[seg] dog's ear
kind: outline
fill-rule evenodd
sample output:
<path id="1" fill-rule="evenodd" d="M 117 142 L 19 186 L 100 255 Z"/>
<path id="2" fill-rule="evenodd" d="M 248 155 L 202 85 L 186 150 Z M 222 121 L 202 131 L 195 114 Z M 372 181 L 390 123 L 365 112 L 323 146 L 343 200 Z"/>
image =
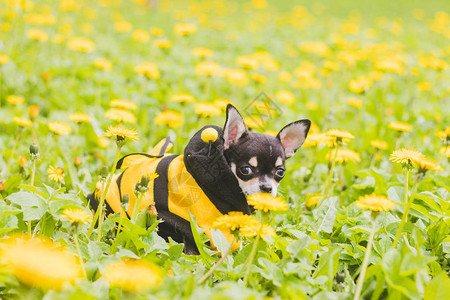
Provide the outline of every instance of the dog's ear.
<path id="1" fill-rule="evenodd" d="M 226 116 L 226 120 L 223 131 L 224 147 L 225 150 L 229 148 L 231 145 L 236 144 L 241 137 L 248 134 L 248 130 L 246 126 L 242 117 L 236 108 L 232 105 L 228 103 Z"/>
<path id="2" fill-rule="evenodd" d="M 311 125 L 311 121 L 306 119 L 302 120 L 296 121 L 287 125 L 283 128 L 280 131 L 277 135 L 277 137 L 280 141 L 285 152 L 287 159 L 293 156 L 297 150 L 297 149 L 301 147 L 305 140 Z"/>

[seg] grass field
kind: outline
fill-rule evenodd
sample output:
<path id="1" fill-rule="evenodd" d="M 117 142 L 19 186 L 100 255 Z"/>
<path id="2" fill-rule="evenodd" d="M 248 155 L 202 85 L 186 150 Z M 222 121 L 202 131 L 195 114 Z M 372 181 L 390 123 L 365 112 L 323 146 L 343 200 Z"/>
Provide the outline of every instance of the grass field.
<path id="1" fill-rule="evenodd" d="M 0 11 L 0 298 L 101 299 L 113 298 L 196 299 L 450 299 L 450 182 L 449 178 L 450 136 L 450 1 L 247 1 L 1 0 Z M 308 117 L 313 123 L 306 144 L 287 163 L 287 173 L 278 191 L 289 209 L 259 211 L 254 216 L 268 228 L 264 235 L 261 229 L 249 236 L 243 230 L 234 232 L 241 242 L 239 249 L 220 259 L 230 246 L 218 230 L 213 234 L 214 250 L 202 245 L 209 237 L 195 230 L 201 254 L 193 257 L 182 253 L 183 245 L 165 241 L 157 235 L 152 210 L 145 209 L 131 221 L 118 214 L 105 216 L 100 230 L 92 225 L 95 214 L 88 206 L 86 196 L 94 190 L 98 179 L 110 180 L 109 172 L 115 157 L 133 152 L 146 152 L 168 135 L 175 141 L 173 152 L 181 153 L 191 136 L 206 124 L 224 125 L 226 104 L 232 103 L 240 110 L 251 130 L 274 135 L 287 123 Z M 104 133 L 115 125 L 137 131 L 138 140 L 130 139 L 121 147 Z M 214 272 L 205 276 L 216 265 Z"/>

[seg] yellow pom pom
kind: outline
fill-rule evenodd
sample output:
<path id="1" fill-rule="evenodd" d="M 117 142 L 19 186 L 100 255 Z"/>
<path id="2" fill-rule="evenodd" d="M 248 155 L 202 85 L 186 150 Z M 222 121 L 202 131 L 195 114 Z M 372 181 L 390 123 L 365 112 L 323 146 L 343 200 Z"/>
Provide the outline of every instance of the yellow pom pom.
<path id="1" fill-rule="evenodd" d="M 211 142 L 215 142 L 218 136 L 218 131 L 212 128 L 208 128 L 204 130 L 203 130 L 201 134 L 201 139 L 206 143 Z"/>

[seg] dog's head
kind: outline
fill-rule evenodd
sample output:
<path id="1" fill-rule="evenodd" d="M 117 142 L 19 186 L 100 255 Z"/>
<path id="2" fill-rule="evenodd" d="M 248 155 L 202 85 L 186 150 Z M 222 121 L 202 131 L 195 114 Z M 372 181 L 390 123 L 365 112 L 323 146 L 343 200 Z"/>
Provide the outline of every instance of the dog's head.
<path id="1" fill-rule="evenodd" d="M 301 147 L 308 133 L 312 121 L 306 119 L 293 122 L 287 125 L 280 130 L 276 137 L 264 134 L 249 132 L 242 117 L 236 108 L 232 105 L 228 105 L 227 110 L 227 116 L 223 131 L 224 147 L 224 153 L 230 167 L 236 177 L 243 192 L 248 195 L 260 192 L 270 193 L 276 195 L 278 186 L 285 173 L 285 160 L 293 156 L 297 149 Z"/>

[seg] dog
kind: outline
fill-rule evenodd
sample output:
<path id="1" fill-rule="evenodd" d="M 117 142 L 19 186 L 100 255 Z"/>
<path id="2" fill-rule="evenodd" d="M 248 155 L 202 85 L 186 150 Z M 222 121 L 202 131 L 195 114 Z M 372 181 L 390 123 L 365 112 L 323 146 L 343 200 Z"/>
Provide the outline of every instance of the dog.
<path id="1" fill-rule="evenodd" d="M 116 169 L 125 169 L 121 174 L 115 175 L 106 194 L 106 214 L 124 212 L 121 204 L 124 194 L 129 195 L 129 205 L 125 212 L 129 218 L 137 200 L 133 190 L 137 182 L 148 173 L 155 172 L 159 175 L 149 186 L 149 190 L 142 197 L 139 210 L 155 205 L 157 216 L 161 221 L 158 225 L 158 234 L 167 240 L 171 237 L 175 241 L 184 243 L 186 254 L 199 254 L 190 225 L 191 215 L 195 217 L 198 225 L 210 238 L 212 225 L 217 218 L 232 211 L 239 211 L 249 215 L 253 210 L 247 202 L 246 196 L 261 192 L 276 195 L 279 184 L 285 175 L 285 161 L 294 155 L 306 139 L 311 124 L 310 120 L 305 119 L 293 122 L 283 127 L 275 137 L 273 136 L 249 131 L 241 115 L 233 105 L 229 104 L 226 110 L 226 120 L 223 128 L 212 125 L 205 126 L 191 138 L 184 151 L 184 155 L 167 154 L 172 145 L 169 138 L 164 139 L 149 153 L 130 153 L 118 161 Z M 102 186 L 99 181 L 95 192 L 87 196 L 92 208 L 97 209 L 99 196 Z M 204 141 L 201 134 L 206 130 L 216 132 L 215 140 Z M 230 243 L 234 237 L 230 232 L 222 232 Z"/>

